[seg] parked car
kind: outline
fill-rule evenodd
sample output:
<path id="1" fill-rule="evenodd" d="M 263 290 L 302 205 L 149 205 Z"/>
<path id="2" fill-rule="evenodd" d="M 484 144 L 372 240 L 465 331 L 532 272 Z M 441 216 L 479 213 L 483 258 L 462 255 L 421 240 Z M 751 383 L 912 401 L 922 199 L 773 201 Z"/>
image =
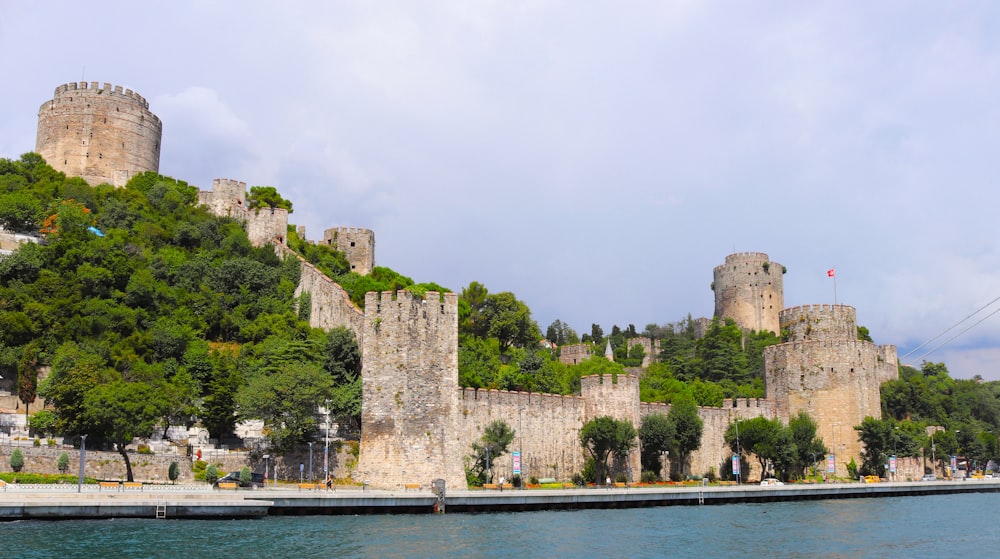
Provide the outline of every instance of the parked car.
<path id="1" fill-rule="evenodd" d="M 861 482 L 866 483 L 878 483 L 882 480 L 878 476 L 872 475 L 868 475 L 863 477 Z"/>
<path id="2" fill-rule="evenodd" d="M 921 479 L 921 481 L 936 481 L 936 478 L 937 479 L 935 474 L 931 473 L 932 474 L 925 474 Z"/>
<path id="3" fill-rule="evenodd" d="M 217 486 L 221 482 L 231 482 L 240 483 L 240 471 L 234 471 L 218 479 L 214 485 Z M 262 473 L 251 472 L 251 487 L 264 487 L 264 477 Z"/>
<path id="4" fill-rule="evenodd" d="M 760 483 L 761 486 L 780 486 L 785 484 L 783 482 L 775 478 L 764 478 Z"/>

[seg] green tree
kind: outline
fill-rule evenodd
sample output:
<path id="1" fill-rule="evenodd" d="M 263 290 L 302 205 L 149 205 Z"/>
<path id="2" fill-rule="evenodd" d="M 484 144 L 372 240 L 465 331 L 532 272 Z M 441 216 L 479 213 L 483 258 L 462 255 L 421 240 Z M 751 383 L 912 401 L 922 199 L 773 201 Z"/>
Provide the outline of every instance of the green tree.
<path id="1" fill-rule="evenodd" d="M 602 416 L 593 419 L 584 424 L 580 431 L 579 437 L 582 447 L 589 452 L 594 461 L 596 477 L 599 481 L 611 473 L 608 458 L 614 456 L 620 462 L 627 462 L 628 453 L 636 446 L 637 432 L 633 425 L 627 421 L 615 419 L 609 416 Z"/>
<path id="2" fill-rule="evenodd" d="M 205 480 L 208 484 L 212 485 L 216 483 L 219 477 L 217 467 L 213 464 L 209 464 L 205 471 Z"/>
<path id="3" fill-rule="evenodd" d="M 168 467 L 168 478 L 172 484 L 175 483 L 179 476 L 179 467 L 176 461 L 172 461 Z"/>
<path id="4" fill-rule="evenodd" d="M 493 462 L 499 457 L 506 453 L 515 436 L 515 432 L 504 420 L 494 420 L 485 427 L 483 434 L 478 441 L 473 442 L 471 446 L 473 453 L 471 457 L 473 463 L 471 468 L 472 480 L 480 484 L 489 483 L 494 471 Z"/>
<path id="5" fill-rule="evenodd" d="M 252 473 L 249 466 L 243 466 L 240 472 L 239 479 L 239 483 L 241 487 L 248 487 L 252 485 Z"/>
<path id="6" fill-rule="evenodd" d="M 716 382 L 727 379 L 739 383 L 748 382 L 750 378 L 746 355 L 743 350 L 743 333 L 732 319 L 724 320 L 714 319 L 707 333 L 697 344 L 697 374 L 699 378 Z"/>
<path id="7" fill-rule="evenodd" d="M 262 419 L 268 432 L 268 438 L 279 451 L 286 451 L 307 440 L 317 430 L 316 411 L 319 406 L 330 400 L 333 394 L 333 379 L 318 364 L 304 363 L 289 363 L 272 372 L 257 374 L 238 389 L 235 397 L 237 417 L 241 419 Z"/>
<path id="8" fill-rule="evenodd" d="M 743 454 L 751 454 L 755 456 L 760 466 L 762 477 L 766 477 L 772 470 L 772 465 L 776 474 L 787 479 L 787 472 L 793 463 L 796 452 L 791 433 L 778 419 L 771 419 L 763 417 L 758 417 L 739 421 L 730 425 L 723 437 L 731 450 L 740 452 L 742 460 Z"/>
<path id="9" fill-rule="evenodd" d="M 40 434 L 44 436 L 52 436 L 56 431 L 57 420 L 55 414 L 49 410 L 41 410 L 30 416 L 29 421 L 29 426 L 36 434 Z"/>
<path id="10" fill-rule="evenodd" d="M 815 466 L 816 462 L 829 452 L 822 439 L 817 436 L 817 424 L 804 410 L 800 410 L 798 414 L 791 418 L 788 425 L 795 448 L 793 471 L 806 476 L 806 468 Z"/>
<path id="11" fill-rule="evenodd" d="M 59 456 L 57 460 L 57 468 L 60 472 L 64 474 L 68 471 L 69 465 L 69 457 L 66 452 L 62 452 Z"/>
<path id="12" fill-rule="evenodd" d="M 252 186 L 247 196 L 247 202 L 250 209 L 264 208 L 265 207 L 286 209 L 290 215 L 293 211 L 291 202 L 283 198 L 274 186 Z"/>
<path id="13" fill-rule="evenodd" d="M 10 459 L 10 467 L 15 473 L 19 473 L 23 469 L 24 465 L 24 458 L 22 453 L 19 448 L 15 448 L 11 454 Z"/>
<path id="14" fill-rule="evenodd" d="M 893 434 L 894 426 L 890 419 L 878 419 L 868 416 L 858 425 L 854 427 L 858 434 L 859 440 L 862 444 L 863 448 L 861 455 L 862 463 L 859 470 L 860 475 L 875 475 L 881 477 L 886 475 L 885 466 L 888 454 L 892 449 Z"/>
<path id="15" fill-rule="evenodd" d="M 664 414 L 649 414 L 643 416 L 638 433 L 641 451 L 642 470 L 660 472 L 662 468 L 662 459 L 663 453 L 668 452 L 674 445 L 676 435 L 673 423 Z"/>
<path id="16" fill-rule="evenodd" d="M 526 304 L 518 300 L 512 293 L 504 292 L 494 295 L 488 295 L 482 311 L 483 318 L 488 325 L 486 335 L 498 339 L 501 356 L 510 348 L 514 346 L 531 348 L 536 346 L 541 336 L 537 324 L 532 320 L 530 311 Z"/>
<path id="17" fill-rule="evenodd" d="M 43 206 L 35 196 L 28 192 L 20 191 L 0 194 L 0 227 L 14 232 L 27 233 L 35 231 L 43 212 Z"/>
<path id="18" fill-rule="evenodd" d="M 54 405 L 57 419 L 56 430 L 69 435 L 76 435 L 90 432 L 86 417 L 85 395 L 91 388 L 113 380 L 118 375 L 106 366 L 102 357 L 84 350 L 74 342 L 66 342 L 57 349 L 52 363 L 50 375 L 40 387 L 39 393 L 47 401 Z"/>
<path id="19" fill-rule="evenodd" d="M 683 473 L 687 471 L 691 453 L 700 448 L 704 425 L 703 421 L 698 414 L 697 406 L 691 398 L 681 397 L 674 401 L 666 418 L 674 425 L 675 436 L 671 453 L 677 456 L 677 464 Z M 675 460 L 671 460 L 672 468 Z"/>
<path id="20" fill-rule="evenodd" d="M 157 423 L 163 416 L 166 403 L 160 391 L 146 383 L 136 382 L 115 381 L 111 383 L 97 386 L 87 391 L 84 397 L 84 408 L 83 421 L 88 432 L 97 438 L 111 442 L 122 457 L 125 464 L 127 481 L 134 481 L 130 458 L 126 448 L 135 438 L 147 438 L 151 436 Z"/>

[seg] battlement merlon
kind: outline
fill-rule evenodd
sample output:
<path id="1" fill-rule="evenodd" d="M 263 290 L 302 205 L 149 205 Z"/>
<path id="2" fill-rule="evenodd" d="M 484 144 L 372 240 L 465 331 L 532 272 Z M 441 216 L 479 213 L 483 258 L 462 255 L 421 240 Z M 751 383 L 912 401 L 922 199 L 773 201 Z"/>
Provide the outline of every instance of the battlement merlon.
<path id="1" fill-rule="evenodd" d="M 780 311 L 783 314 L 787 313 L 791 314 L 795 313 L 812 312 L 830 312 L 836 310 L 843 310 L 856 313 L 855 307 L 848 305 L 839 304 L 835 305 L 827 304 L 807 304 L 784 309 Z"/>
<path id="2" fill-rule="evenodd" d="M 324 235 L 327 237 L 332 237 L 334 233 L 353 234 L 373 234 L 372 230 L 366 228 L 358 227 L 340 226 L 342 227 L 335 227 L 324 230 Z"/>
<path id="3" fill-rule="evenodd" d="M 121 95 L 132 99 L 139 104 L 145 109 L 149 110 L 149 103 L 143 96 L 135 92 L 131 89 L 105 82 L 103 86 L 98 82 L 74 82 L 57 86 L 54 91 L 53 99 L 70 96 L 74 92 L 86 92 L 86 94 L 99 95 L 105 94 L 114 95 Z"/>
<path id="4" fill-rule="evenodd" d="M 738 252 L 725 256 L 725 262 L 722 266 L 736 262 L 758 261 L 762 263 L 770 261 L 768 253 L 758 252 Z"/>
<path id="5" fill-rule="evenodd" d="M 458 295 L 453 292 L 440 293 L 435 291 L 428 291 L 422 298 L 406 290 L 397 291 L 367 292 L 365 298 L 365 316 L 374 316 L 388 314 L 392 303 L 398 303 L 397 308 L 407 303 L 411 305 L 420 304 L 428 308 L 424 311 L 430 310 L 432 305 L 438 305 L 437 311 L 443 314 L 451 314 L 457 317 L 458 305 Z"/>

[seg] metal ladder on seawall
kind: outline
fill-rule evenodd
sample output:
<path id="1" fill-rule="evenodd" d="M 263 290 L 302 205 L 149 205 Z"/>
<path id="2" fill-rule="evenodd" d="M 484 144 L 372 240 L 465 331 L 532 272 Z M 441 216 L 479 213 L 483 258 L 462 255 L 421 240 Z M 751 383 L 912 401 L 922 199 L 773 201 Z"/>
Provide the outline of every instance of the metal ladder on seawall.
<path id="1" fill-rule="evenodd" d="M 703 489 L 699 489 L 698 494 L 698 501 L 699 505 L 704 505 L 704 491 Z"/>
<path id="2" fill-rule="evenodd" d="M 165 502 L 162 498 L 158 498 L 156 503 L 155 518 L 158 519 L 166 519 L 166 506 Z"/>

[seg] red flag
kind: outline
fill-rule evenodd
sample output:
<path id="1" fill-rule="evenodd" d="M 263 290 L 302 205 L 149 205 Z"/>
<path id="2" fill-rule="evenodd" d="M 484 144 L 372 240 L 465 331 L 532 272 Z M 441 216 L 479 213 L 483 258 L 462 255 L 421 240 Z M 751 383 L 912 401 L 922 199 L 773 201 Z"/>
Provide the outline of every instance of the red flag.
<path id="1" fill-rule="evenodd" d="M 835 277 L 835 270 L 836 269 L 832 268 L 827 271 L 828 278 L 829 277 Z"/>

